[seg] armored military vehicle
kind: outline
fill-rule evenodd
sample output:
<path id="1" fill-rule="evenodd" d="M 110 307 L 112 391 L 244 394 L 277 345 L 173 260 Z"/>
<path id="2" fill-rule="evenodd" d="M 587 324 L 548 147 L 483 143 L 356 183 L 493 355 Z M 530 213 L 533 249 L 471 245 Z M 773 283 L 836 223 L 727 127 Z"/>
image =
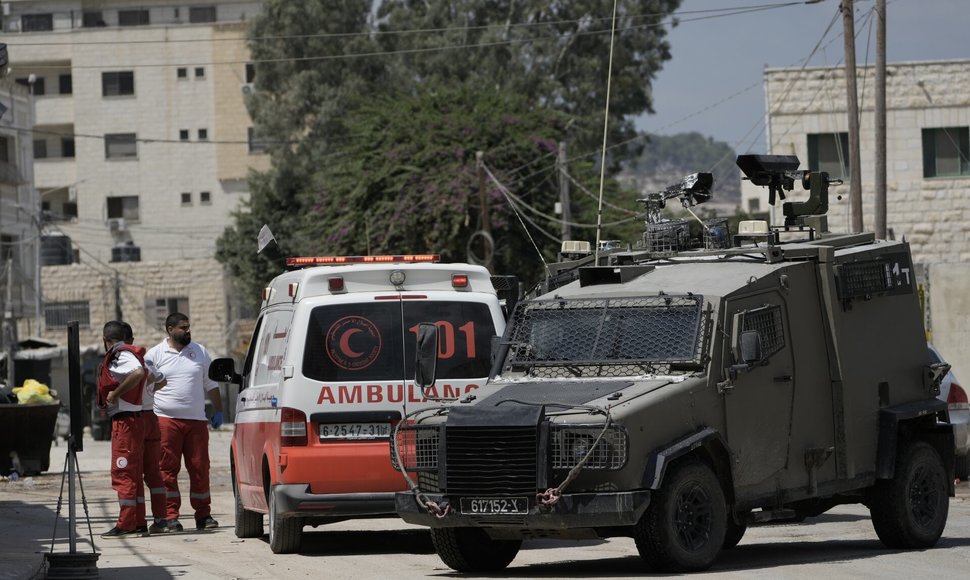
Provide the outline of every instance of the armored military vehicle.
<path id="1" fill-rule="evenodd" d="M 633 249 L 609 254 L 609 264 L 580 268 L 575 280 L 518 306 L 495 352 L 493 375 L 486 385 L 450 404 L 412 414 L 393 433 L 392 459 L 408 480 L 411 491 L 396 494 L 396 509 L 406 522 L 430 526 L 435 549 L 448 566 L 463 573 L 504 569 L 514 558 L 524 537 L 592 538 L 631 536 L 644 560 L 656 571 L 699 571 L 711 566 L 721 550 L 736 546 L 750 523 L 811 518 L 839 504 L 862 503 L 869 508 L 876 534 L 888 548 L 933 547 L 943 531 L 953 487 L 953 442 L 944 402 L 935 398 L 946 367 L 929 361 L 909 248 L 905 242 L 877 240 L 872 233 L 834 234 L 827 225 L 829 175 L 799 170 L 794 156 L 740 156 L 737 163 L 748 178 L 782 198 L 799 184 L 809 191 L 808 201 L 783 203 L 784 226 L 742 221 L 736 234 L 727 236 L 726 223 L 704 223 L 702 240 L 686 240 L 684 225 L 648 210 L 676 197 L 688 208 L 709 198 L 712 179 L 701 173 L 647 200 L 648 218 L 643 239 Z M 433 324 L 420 328 L 416 383 L 431 384 L 438 347 Z"/>

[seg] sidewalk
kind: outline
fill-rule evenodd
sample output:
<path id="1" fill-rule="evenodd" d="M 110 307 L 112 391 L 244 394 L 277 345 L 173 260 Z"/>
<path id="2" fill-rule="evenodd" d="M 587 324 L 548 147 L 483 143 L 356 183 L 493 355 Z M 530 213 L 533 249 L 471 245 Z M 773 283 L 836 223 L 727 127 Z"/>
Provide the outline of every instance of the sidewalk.
<path id="1" fill-rule="evenodd" d="M 56 535 L 52 550 L 56 553 L 70 553 L 68 527 L 69 505 L 68 481 L 64 471 L 67 454 L 66 442 L 51 447 L 50 469 L 46 473 L 13 481 L 0 481 L 0 580 L 44 578 L 45 554 L 51 551 L 52 539 Z M 77 553 L 92 552 L 91 537 L 100 556 L 97 564 L 102 578 L 129 578 L 138 576 L 143 580 L 158 577 L 142 572 L 152 568 L 147 545 L 134 543 L 144 538 L 125 540 L 102 540 L 99 535 L 113 527 L 118 513 L 117 497 L 110 484 L 110 441 L 93 441 L 87 433 L 83 442 L 84 450 L 77 455 L 81 478 L 75 477 Z M 225 425 L 218 431 L 210 431 L 210 486 L 213 499 L 213 515 L 223 527 L 232 525 L 231 485 L 229 478 L 229 449 L 233 425 Z M 192 528 L 191 508 L 186 501 L 182 507 L 182 521 Z M 183 466 L 180 476 L 180 487 L 184 496 L 188 495 L 188 479 Z M 193 533 L 177 535 L 184 541 L 204 535 Z M 63 482 L 63 499 L 58 511 L 58 502 Z M 84 502 L 90 519 L 89 528 Z"/>

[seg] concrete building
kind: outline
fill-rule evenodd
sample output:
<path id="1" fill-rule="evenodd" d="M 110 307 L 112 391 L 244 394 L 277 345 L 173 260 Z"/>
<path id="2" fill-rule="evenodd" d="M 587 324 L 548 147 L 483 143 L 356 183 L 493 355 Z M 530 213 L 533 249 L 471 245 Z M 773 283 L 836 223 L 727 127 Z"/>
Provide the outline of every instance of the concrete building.
<path id="1" fill-rule="evenodd" d="M 3 40 L 8 44 L 12 78 L 30 89 L 37 111 L 33 133 L 34 180 L 47 222 L 47 233 L 60 233 L 70 239 L 70 249 L 43 269 L 44 323 L 36 333 L 48 339 L 62 339 L 66 319 L 88 319 L 81 340 L 99 340 L 101 324 L 116 312 L 102 308 L 100 295 L 89 296 L 86 289 L 92 284 L 122 295 L 121 300 L 106 296 L 107 303 L 123 305 L 122 314 L 144 338 L 160 335 L 157 313 L 165 309 L 187 309 L 196 334 L 213 333 L 206 346 L 223 354 L 232 317 L 225 306 L 228 283 L 220 265 L 213 260 L 216 240 L 230 221 L 230 214 L 246 196 L 248 169 L 267 170 L 270 160 L 254 136 L 243 98 L 252 90 L 253 70 L 245 40 L 247 21 L 261 10 L 260 1 L 222 0 L 177 3 L 148 0 L 8 0 L 3 3 Z M 203 329 L 203 316 L 222 326 Z M 218 281 L 207 279 L 210 269 L 218 273 Z M 157 280 L 188 275 L 161 285 Z M 134 269 L 123 265 L 133 260 L 142 264 Z M 47 272 L 55 266 L 71 274 Z M 69 280 L 86 282 L 56 286 Z"/>
<path id="2" fill-rule="evenodd" d="M 908 240 L 925 287 L 927 329 L 931 339 L 954 366 L 958 376 L 970 377 L 970 305 L 964 297 L 970 278 L 970 91 L 970 60 L 902 63 L 887 65 L 887 228 L 893 238 Z M 832 231 L 851 231 L 848 192 L 848 127 L 844 67 L 765 70 L 765 88 L 768 111 L 769 154 L 798 155 L 803 168 L 827 171 L 834 177 L 846 177 L 846 185 L 831 187 L 829 224 Z M 874 220 L 874 66 L 858 68 L 861 163 L 864 229 L 872 232 Z M 744 182 L 741 207 L 748 212 L 768 210 L 767 191 Z M 789 199 L 804 200 L 808 194 L 797 189 Z M 784 221 L 779 207 L 775 207 L 775 223 Z"/>

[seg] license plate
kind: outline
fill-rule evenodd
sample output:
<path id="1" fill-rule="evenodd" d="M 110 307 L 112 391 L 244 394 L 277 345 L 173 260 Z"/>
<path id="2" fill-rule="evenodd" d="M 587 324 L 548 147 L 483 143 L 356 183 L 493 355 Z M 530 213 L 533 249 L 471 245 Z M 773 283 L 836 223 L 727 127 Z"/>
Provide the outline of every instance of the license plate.
<path id="1" fill-rule="evenodd" d="M 382 439 L 389 438 L 392 426 L 388 423 L 342 423 L 340 424 L 319 424 L 319 436 L 320 440 L 345 439 L 354 440 Z"/>
<path id="2" fill-rule="evenodd" d="M 528 514 L 529 509 L 527 497 L 513 497 L 511 498 L 461 498 L 461 509 L 463 514 L 491 515 L 514 514 Z"/>

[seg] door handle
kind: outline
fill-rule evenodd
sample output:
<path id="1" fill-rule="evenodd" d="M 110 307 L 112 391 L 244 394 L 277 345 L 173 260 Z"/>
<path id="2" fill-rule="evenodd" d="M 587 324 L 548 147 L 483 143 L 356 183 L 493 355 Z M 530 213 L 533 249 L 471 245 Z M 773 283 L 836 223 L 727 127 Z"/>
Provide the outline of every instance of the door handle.
<path id="1" fill-rule="evenodd" d="M 792 382 L 792 376 L 790 375 L 785 375 L 781 376 L 778 376 L 774 377 L 774 382 L 784 383 L 788 382 L 788 383 Z"/>

